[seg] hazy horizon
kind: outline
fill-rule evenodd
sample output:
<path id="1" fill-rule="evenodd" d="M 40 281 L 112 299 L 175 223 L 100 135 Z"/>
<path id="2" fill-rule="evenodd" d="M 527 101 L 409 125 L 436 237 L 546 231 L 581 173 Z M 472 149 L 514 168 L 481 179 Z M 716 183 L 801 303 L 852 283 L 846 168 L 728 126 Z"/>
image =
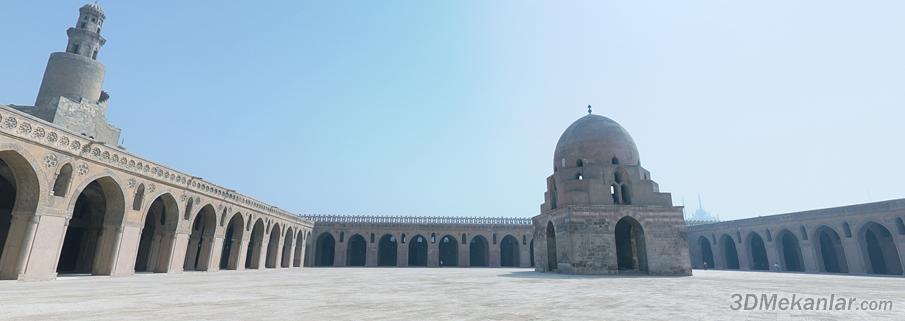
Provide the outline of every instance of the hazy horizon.
<path id="1" fill-rule="evenodd" d="M 631 133 L 652 179 L 692 214 L 700 194 L 707 211 L 727 220 L 901 198 L 905 158 L 897 138 L 904 136 L 905 45 L 899 40 L 905 3 L 894 1 L 820 1 L 739 3 L 713 0 L 676 3 L 654 1 L 610 2 L 472 1 L 450 2 L 389 1 L 374 3 L 343 1 L 265 1 L 256 3 L 182 2 L 166 0 L 152 3 L 101 1 L 107 16 L 102 35 L 108 40 L 97 58 L 106 66 L 105 90 L 111 94 L 108 121 L 121 128 L 128 151 L 298 213 L 529 217 L 538 214 L 556 142 L 564 129 L 593 105 L 594 113 L 614 119 Z M 49 54 L 66 49 L 66 29 L 74 24 L 83 1 L 7 2 L 0 6 L 7 15 L 0 36 L 8 44 L 0 64 L 0 104 L 33 104 Z"/>

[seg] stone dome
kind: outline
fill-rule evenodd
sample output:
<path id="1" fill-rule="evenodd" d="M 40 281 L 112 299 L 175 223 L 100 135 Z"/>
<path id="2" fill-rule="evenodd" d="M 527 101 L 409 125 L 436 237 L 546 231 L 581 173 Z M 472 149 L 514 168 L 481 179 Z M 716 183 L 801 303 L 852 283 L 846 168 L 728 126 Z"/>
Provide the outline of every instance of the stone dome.
<path id="1" fill-rule="evenodd" d="M 603 116 L 589 114 L 573 122 L 562 134 L 557 144 L 554 155 L 554 164 L 555 168 L 574 167 L 579 159 L 584 163 L 610 164 L 615 157 L 620 164 L 639 165 L 639 154 L 631 136 L 623 127 L 613 120 Z M 565 166 L 561 165 L 565 158 Z"/>
<path id="2" fill-rule="evenodd" d="M 98 14 L 99 16 L 104 17 L 104 12 L 102 8 L 100 7 L 98 3 L 94 2 L 86 4 L 80 8 L 80 11 L 85 11 L 87 10 L 92 11 Z"/>

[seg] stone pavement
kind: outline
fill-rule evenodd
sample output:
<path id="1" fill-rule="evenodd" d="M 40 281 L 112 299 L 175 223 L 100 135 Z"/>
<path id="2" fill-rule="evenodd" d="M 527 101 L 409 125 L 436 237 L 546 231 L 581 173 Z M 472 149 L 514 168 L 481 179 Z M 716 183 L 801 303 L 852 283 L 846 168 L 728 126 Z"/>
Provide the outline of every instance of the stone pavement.
<path id="1" fill-rule="evenodd" d="M 492 319 L 515 320 L 551 319 L 570 320 L 629 320 L 633 319 L 696 320 L 750 319 L 757 320 L 811 319 L 834 320 L 865 319 L 902 319 L 905 314 L 905 278 L 725 271 L 695 271 L 692 277 L 598 277 L 543 274 L 523 269 L 451 268 L 307 268 L 291 270 L 192 272 L 177 274 L 140 274 L 130 277 L 62 277 L 55 281 L 37 282 L 1 281 L 0 286 L 0 319 L 27 320 L 259 320 L 263 319 L 332 320 L 388 319 L 409 320 L 439 319 L 454 320 L 477 320 Z M 892 311 L 748 312 L 730 310 L 732 293 L 773 294 L 819 297 L 832 295 L 869 300 L 892 300 Z"/>

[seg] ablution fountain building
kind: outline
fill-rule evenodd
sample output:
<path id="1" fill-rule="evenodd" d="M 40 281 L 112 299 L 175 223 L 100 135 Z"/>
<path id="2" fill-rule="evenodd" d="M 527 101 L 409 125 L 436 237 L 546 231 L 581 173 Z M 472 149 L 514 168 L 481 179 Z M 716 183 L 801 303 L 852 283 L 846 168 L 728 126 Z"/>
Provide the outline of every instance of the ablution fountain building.
<path id="1" fill-rule="evenodd" d="M 638 151 L 628 132 L 612 119 L 590 114 L 576 120 L 562 135 L 554 151 L 553 167 L 539 215 L 532 218 L 472 217 L 297 215 L 255 198 L 130 153 L 118 144 L 120 129 L 107 122 L 106 114 L 111 98 L 102 88 L 105 70 L 98 57 L 106 39 L 100 34 L 107 16 L 97 3 L 82 6 L 74 26 L 68 29 L 64 52 L 51 53 L 34 106 L 0 105 L 0 279 L 47 280 L 62 274 L 129 275 L 139 272 L 166 273 L 316 266 L 533 267 L 536 271 L 583 274 L 626 274 L 691 275 L 691 266 L 749 270 L 779 269 L 807 272 L 901 274 L 905 248 L 905 200 L 899 200 L 685 227 L 681 207 L 673 206 L 670 194 L 662 193 L 640 161 Z"/>

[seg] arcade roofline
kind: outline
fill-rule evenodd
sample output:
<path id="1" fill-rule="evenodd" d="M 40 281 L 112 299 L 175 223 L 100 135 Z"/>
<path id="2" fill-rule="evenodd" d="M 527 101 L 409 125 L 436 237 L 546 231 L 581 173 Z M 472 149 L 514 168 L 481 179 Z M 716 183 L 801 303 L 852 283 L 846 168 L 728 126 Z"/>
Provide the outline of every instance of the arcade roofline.
<path id="1" fill-rule="evenodd" d="M 503 225 L 532 226 L 531 218 L 483 217 L 446 217 L 418 216 L 390 216 L 368 215 L 341 215 L 319 214 L 304 214 L 301 218 L 317 223 L 359 223 L 382 224 L 438 224 L 461 225 Z"/>
<path id="2" fill-rule="evenodd" d="M 779 223 L 795 220 L 813 220 L 847 216 L 851 215 L 876 213 L 885 212 L 896 210 L 905 210 L 905 199 L 894 199 L 890 200 L 851 205 L 779 214 L 719 222 L 710 224 L 705 224 L 688 226 L 689 230 L 706 230 L 727 228 L 745 226 Z"/>
<path id="3" fill-rule="evenodd" d="M 111 146 L 99 141 L 94 140 L 6 105 L 0 103 L 0 133 L 30 141 L 59 153 L 69 155 L 75 158 L 110 166 L 153 182 L 181 187 L 184 191 L 203 195 L 216 199 L 230 201 L 248 209 L 298 221 L 301 216 L 284 210 L 251 197 L 220 186 L 202 179 L 173 169 L 128 152 L 116 146 Z M 185 193 L 187 198 L 192 195 Z"/>

